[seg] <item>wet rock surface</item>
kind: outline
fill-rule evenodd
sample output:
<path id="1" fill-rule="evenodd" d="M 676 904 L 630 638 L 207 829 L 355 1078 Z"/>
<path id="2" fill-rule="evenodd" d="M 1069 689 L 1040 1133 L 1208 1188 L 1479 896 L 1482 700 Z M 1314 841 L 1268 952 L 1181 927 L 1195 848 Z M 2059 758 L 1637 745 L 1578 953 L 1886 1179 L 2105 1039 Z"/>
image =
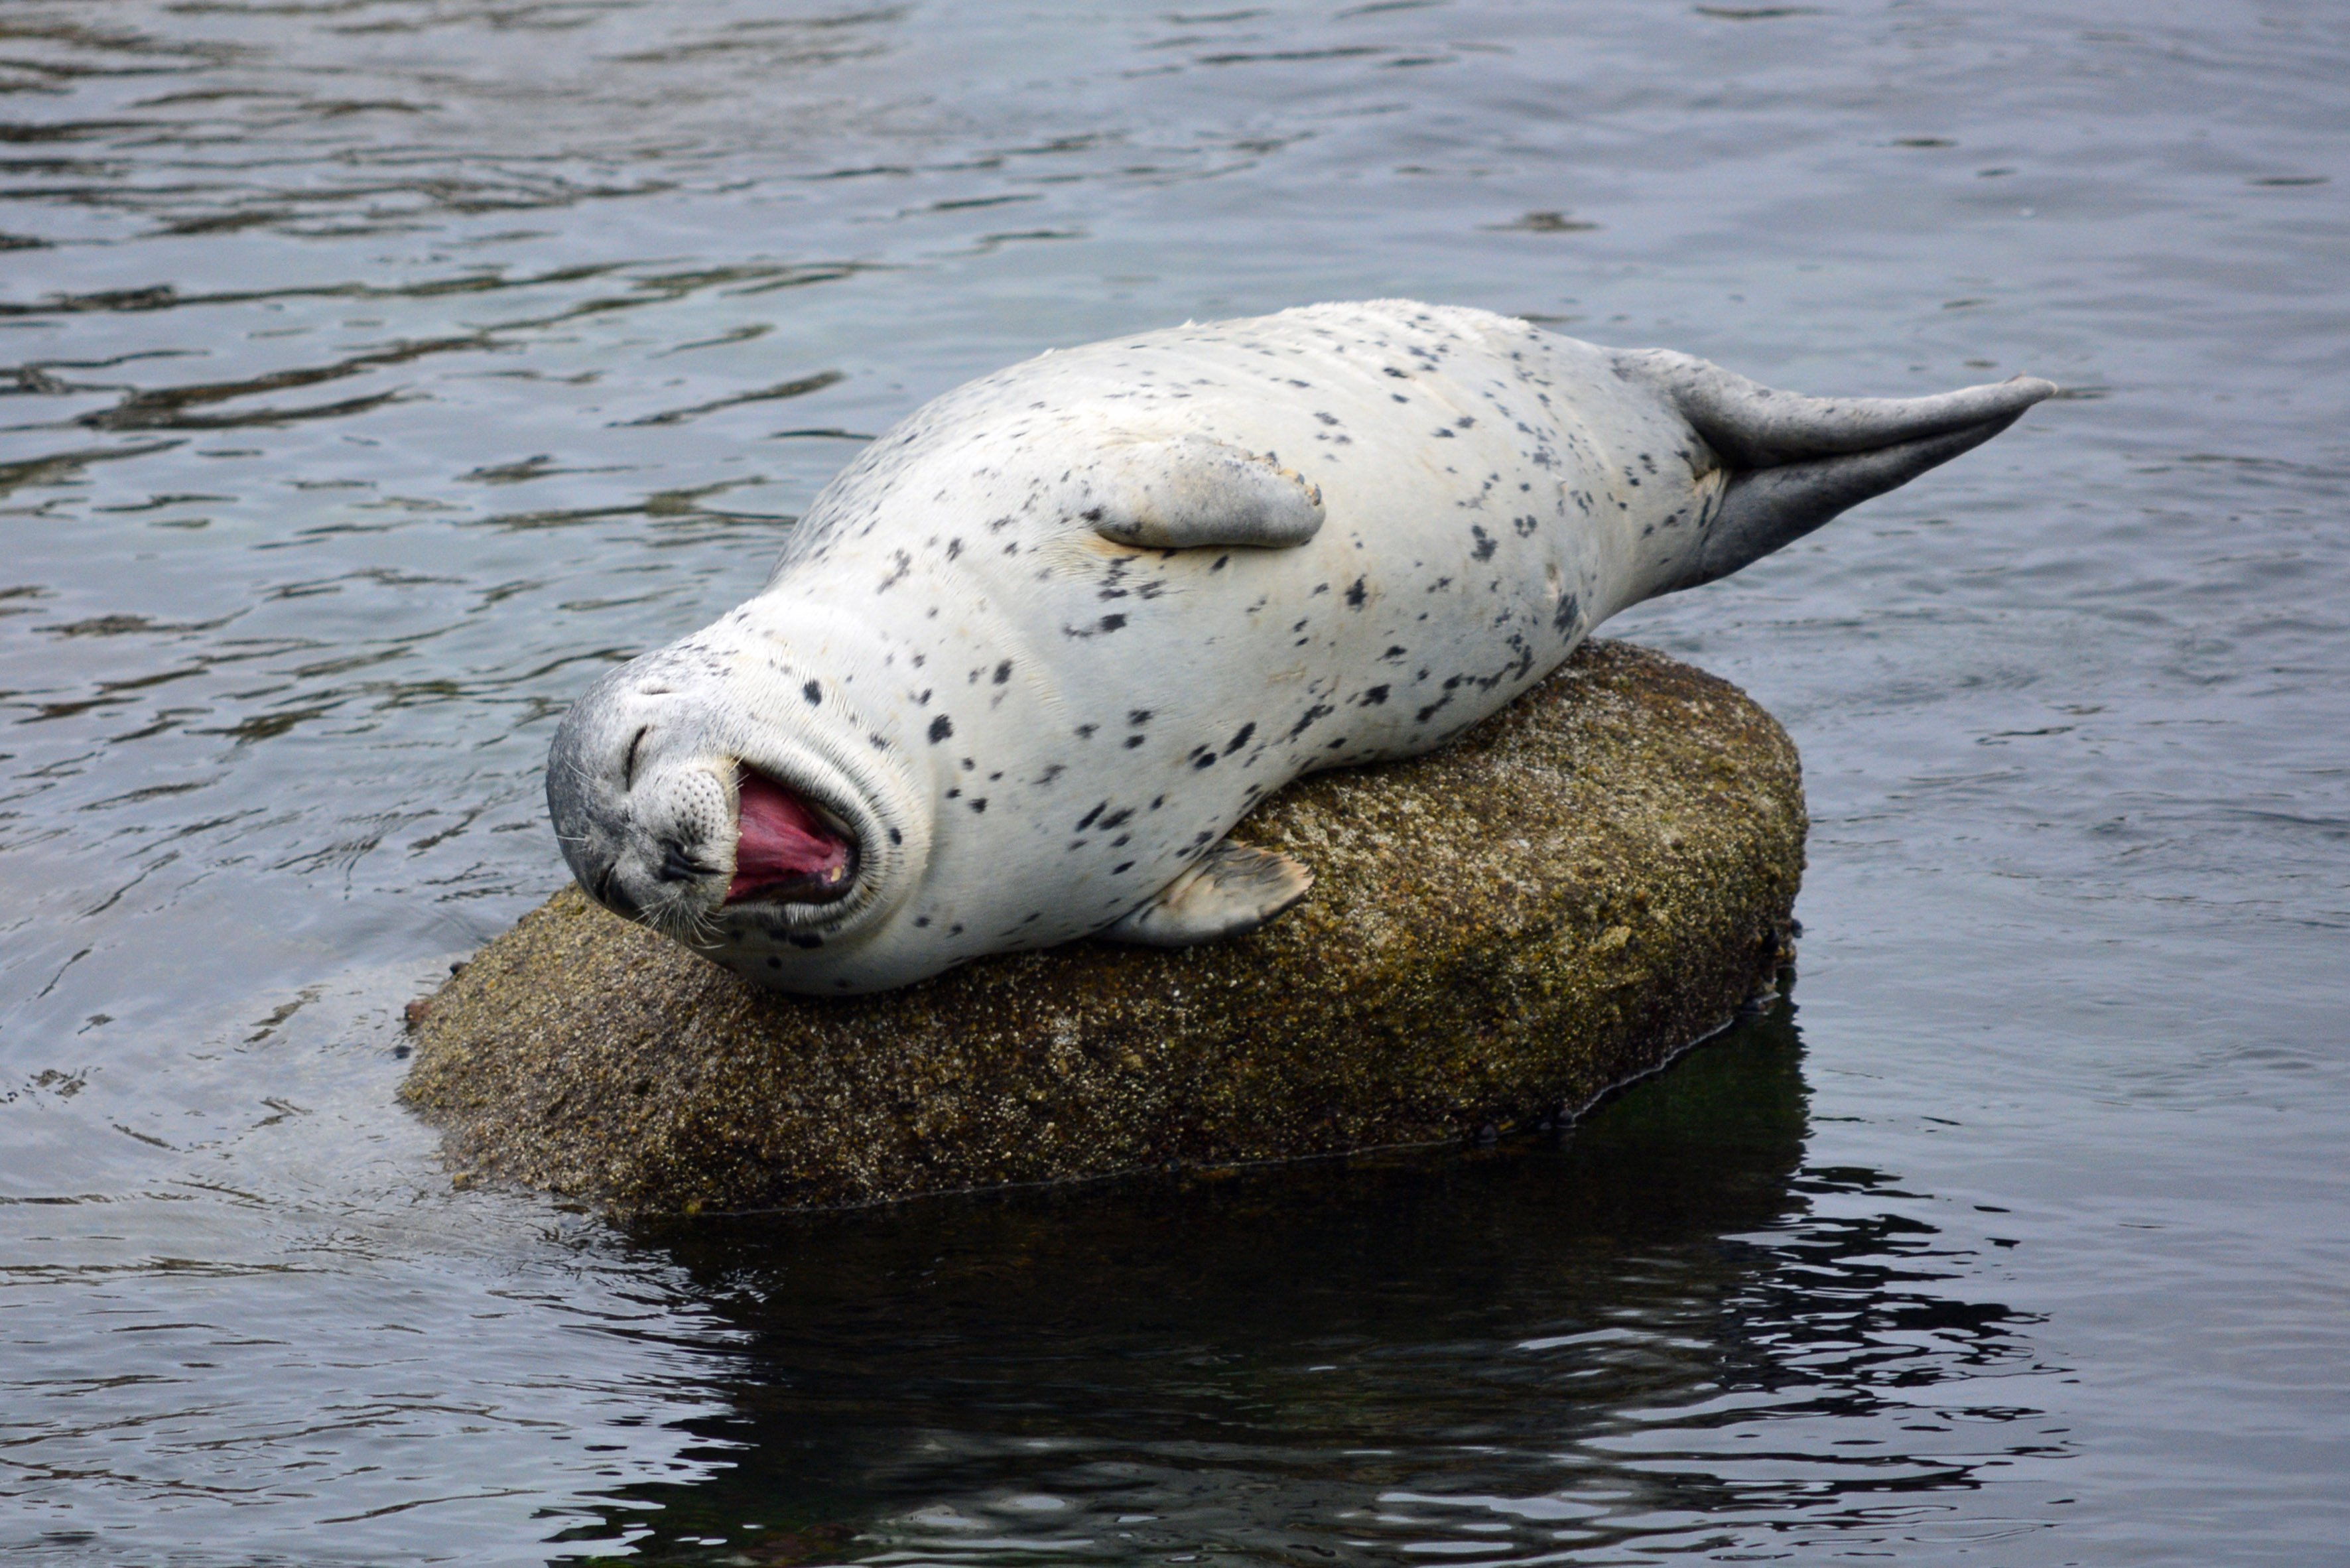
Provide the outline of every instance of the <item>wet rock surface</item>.
<path id="1" fill-rule="evenodd" d="M 768 994 L 566 888 L 486 947 L 422 1009 L 405 1099 L 443 1128 L 445 1158 L 460 1180 L 490 1179 L 573 1194 L 620 1213 L 827 1207 L 1162 1166 L 1223 1165 L 1503 1132 L 1575 1111 L 1724 1025 L 1783 961 L 1806 826 L 1797 753 L 1776 722 L 1729 683 L 1629 644 L 1596 642 L 1508 709 L 1435 755 L 1305 779 L 1257 810 L 1233 836 L 1298 856 L 1317 877 L 1306 901 L 1258 933 L 1201 948 L 1164 951 L 1092 942 L 983 961 L 903 991 L 843 1001 Z"/>

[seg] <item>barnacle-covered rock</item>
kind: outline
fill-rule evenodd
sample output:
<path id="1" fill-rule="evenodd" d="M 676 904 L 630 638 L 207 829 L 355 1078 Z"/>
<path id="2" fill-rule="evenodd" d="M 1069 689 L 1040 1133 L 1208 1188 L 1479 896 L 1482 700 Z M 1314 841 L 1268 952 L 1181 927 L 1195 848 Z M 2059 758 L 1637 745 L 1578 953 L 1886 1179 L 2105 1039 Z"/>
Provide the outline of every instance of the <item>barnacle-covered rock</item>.
<path id="1" fill-rule="evenodd" d="M 566 889 L 486 947 L 423 1010 L 406 1099 L 442 1127 L 453 1171 L 585 1197 L 619 1213 L 837 1206 L 1167 1165 L 1221 1165 L 1461 1137 L 1569 1114 L 1725 1024 L 1783 961 L 1807 825 L 1794 747 L 1772 718 L 1731 685 L 1643 649 L 1595 641 L 1553 678 L 1441 752 L 1404 763 L 1319 775 L 1289 788 L 1240 825 L 1236 840 L 1289 851 L 1315 873 L 1306 902 L 1250 936 L 1176 950 L 1086 943 L 979 962 L 905 990 L 841 1001 L 765 992 Z"/>

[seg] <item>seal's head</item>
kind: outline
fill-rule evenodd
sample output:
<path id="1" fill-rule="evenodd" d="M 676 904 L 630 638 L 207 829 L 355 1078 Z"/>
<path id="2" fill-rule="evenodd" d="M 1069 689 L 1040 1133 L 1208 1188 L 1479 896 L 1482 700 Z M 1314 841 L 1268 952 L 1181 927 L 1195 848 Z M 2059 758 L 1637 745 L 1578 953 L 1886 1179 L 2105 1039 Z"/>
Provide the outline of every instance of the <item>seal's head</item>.
<path id="1" fill-rule="evenodd" d="M 835 948 L 845 961 L 917 882 L 929 836 L 910 782 L 838 691 L 800 674 L 771 647 L 730 646 L 722 626 L 638 659 L 598 680 L 565 717 L 552 743 L 546 784 L 550 813 L 567 864 L 584 889 L 602 905 L 740 968 L 747 955 L 768 950 Z"/>

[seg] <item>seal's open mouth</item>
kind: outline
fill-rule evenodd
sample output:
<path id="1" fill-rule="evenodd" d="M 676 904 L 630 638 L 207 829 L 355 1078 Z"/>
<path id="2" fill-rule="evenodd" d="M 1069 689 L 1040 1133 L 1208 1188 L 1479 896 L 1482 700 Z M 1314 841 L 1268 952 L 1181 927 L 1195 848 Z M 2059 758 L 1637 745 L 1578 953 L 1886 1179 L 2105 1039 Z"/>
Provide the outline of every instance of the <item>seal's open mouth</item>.
<path id="1" fill-rule="evenodd" d="M 745 767 L 740 772 L 738 831 L 734 874 L 724 902 L 826 903 L 846 896 L 855 877 L 857 853 L 855 836 L 823 807 Z"/>

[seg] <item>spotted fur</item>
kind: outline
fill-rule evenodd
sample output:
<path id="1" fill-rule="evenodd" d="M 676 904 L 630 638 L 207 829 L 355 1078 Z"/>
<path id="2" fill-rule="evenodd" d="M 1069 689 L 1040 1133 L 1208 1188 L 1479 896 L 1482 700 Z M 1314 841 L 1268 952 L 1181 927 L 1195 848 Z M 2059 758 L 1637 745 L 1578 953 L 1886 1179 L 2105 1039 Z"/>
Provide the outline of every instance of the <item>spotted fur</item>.
<path id="1" fill-rule="evenodd" d="M 1263 797 L 1316 769 L 1412 755 L 1440 745 L 1551 672 L 1594 627 L 1627 604 L 1702 577 L 1732 523 L 1736 472 L 1700 429 L 1701 361 L 1604 349 L 1475 310 L 1382 301 L 1175 328 L 1044 356 L 946 393 L 874 442 L 817 497 L 760 594 L 712 626 L 606 677 L 565 722 L 549 774 L 553 814 L 581 882 L 616 910 L 653 920 L 754 981 L 786 990 L 847 993 L 901 985 L 986 953 L 1045 946 L 1102 930 L 1177 880 Z M 733 857 L 729 833 L 709 831 L 707 780 L 732 793 L 737 761 L 801 790 L 856 833 L 857 885 L 841 904 L 720 908 Z M 1118 477 L 1204 446 L 1235 456 L 1251 522 L 1219 544 L 1212 509 L 1170 535 L 1117 518 Z M 660 875 L 671 848 L 707 874 Z M 1159 548 L 1137 537 L 1212 541 Z"/>

